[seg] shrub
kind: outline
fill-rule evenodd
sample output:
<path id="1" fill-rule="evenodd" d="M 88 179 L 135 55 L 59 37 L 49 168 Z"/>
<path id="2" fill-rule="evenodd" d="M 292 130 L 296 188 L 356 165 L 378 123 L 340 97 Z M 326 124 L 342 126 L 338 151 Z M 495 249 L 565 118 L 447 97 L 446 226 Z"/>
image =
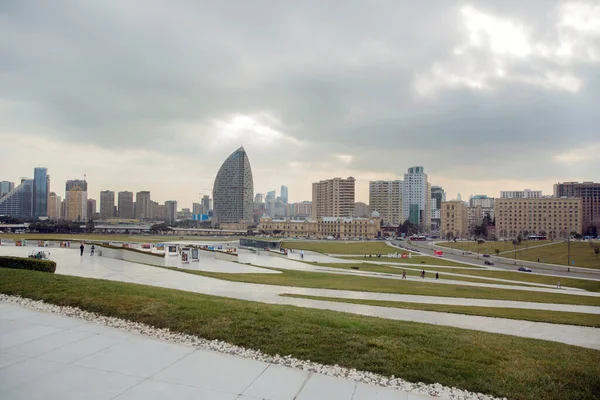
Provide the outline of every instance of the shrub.
<path id="1" fill-rule="evenodd" d="M 56 269 L 56 265 L 55 261 L 30 258 L 15 257 L 5 256 L 0 256 L 0 268 L 6 268 L 21 269 L 38 271 L 45 272 L 54 273 Z"/>

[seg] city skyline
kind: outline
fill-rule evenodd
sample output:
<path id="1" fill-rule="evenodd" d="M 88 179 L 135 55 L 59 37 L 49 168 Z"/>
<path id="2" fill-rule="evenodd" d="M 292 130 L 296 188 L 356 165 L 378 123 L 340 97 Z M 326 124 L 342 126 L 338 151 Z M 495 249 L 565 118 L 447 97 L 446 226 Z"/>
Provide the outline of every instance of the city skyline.
<path id="1" fill-rule="evenodd" d="M 600 8 L 591 1 L 460 1 L 411 3 L 391 2 L 370 8 L 358 2 L 340 17 L 333 6 L 314 1 L 265 7 L 227 2 L 206 6 L 190 3 L 177 8 L 159 4 L 103 2 L 101 6 L 65 0 L 54 5 L 17 2 L 1 11 L 9 22 L 0 26 L 0 43 L 3 47 L 0 140 L 11 148 L 0 161 L 3 179 L 19 183 L 20 174 L 31 169 L 31 160 L 48 168 L 55 183 L 88 175 L 91 198 L 99 199 L 100 191 L 149 191 L 159 203 L 172 199 L 189 206 L 210 191 L 221 161 L 242 143 L 252 160 L 256 192 L 264 192 L 287 185 L 290 203 L 311 199 L 311 183 L 334 177 L 356 177 L 356 200 L 367 202 L 369 180 L 399 180 L 410 165 L 424 165 L 431 183 L 445 188 L 449 198 L 484 193 L 496 197 L 498 190 L 536 189 L 550 194 L 556 181 L 598 181 L 600 145 L 596 105 L 600 103 L 600 78 L 595 72 L 600 64 L 600 27 L 592 22 L 600 17 Z M 85 30 L 81 35 L 64 34 L 76 28 Z M 85 21 L 85 27 L 73 26 L 73 21 Z M 435 32 L 420 27 L 435 26 Z M 90 37 L 95 49 L 90 55 Z M 52 53 L 37 50 L 52 48 Z"/>

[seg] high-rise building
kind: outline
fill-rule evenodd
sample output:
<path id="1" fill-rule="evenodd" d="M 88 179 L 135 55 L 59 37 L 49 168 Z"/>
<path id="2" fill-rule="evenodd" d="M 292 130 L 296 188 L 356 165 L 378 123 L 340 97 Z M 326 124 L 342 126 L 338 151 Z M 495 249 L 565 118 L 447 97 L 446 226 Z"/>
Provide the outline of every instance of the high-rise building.
<path id="1" fill-rule="evenodd" d="M 402 205 L 402 181 L 398 180 L 393 181 L 369 181 L 369 204 L 371 212 L 376 211 L 379 213 L 382 220 L 382 224 L 387 225 L 398 225 L 404 223 L 404 217 Z"/>
<path id="2" fill-rule="evenodd" d="M 154 219 L 158 221 L 165 221 L 166 213 L 166 209 L 165 205 L 162 205 L 160 204 L 156 206 L 155 210 L 155 214 Z"/>
<path id="3" fill-rule="evenodd" d="M 582 202 L 582 225 L 583 233 L 588 235 L 597 236 L 600 232 L 600 183 L 588 182 L 566 182 L 562 183 L 558 183 L 554 185 L 554 197 L 570 197 L 581 198 Z"/>
<path id="4" fill-rule="evenodd" d="M 192 206 L 192 214 L 204 214 L 203 207 L 202 209 L 202 204 L 198 203 L 193 203 Z"/>
<path id="5" fill-rule="evenodd" d="M 61 197 L 57 196 L 55 192 L 50 192 L 48 199 L 48 216 L 50 220 L 55 221 L 62 219 L 61 204 Z"/>
<path id="6" fill-rule="evenodd" d="M 213 188 L 214 210 L 213 223 L 233 223 L 248 222 L 252 221 L 253 200 L 254 196 L 252 172 L 248 157 L 242 146 L 227 158 L 218 171 Z"/>
<path id="7" fill-rule="evenodd" d="M 288 187 L 283 185 L 282 184 L 280 191 L 281 189 L 281 200 L 284 204 L 288 204 Z"/>
<path id="8" fill-rule="evenodd" d="M 495 208 L 496 234 L 501 239 L 511 239 L 519 236 L 526 237 L 531 235 L 546 236 L 551 239 L 566 238 L 570 236 L 572 232 L 581 233 L 582 229 L 582 198 L 503 198 L 495 200 Z"/>
<path id="9" fill-rule="evenodd" d="M 118 193 L 118 209 L 117 207 L 118 214 L 119 219 L 133 219 L 134 217 L 133 197 L 133 193 L 128 191 L 122 191 Z"/>
<path id="10" fill-rule="evenodd" d="M 2 197 L 10 192 L 14 189 L 14 182 L 5 181 L 1 181 L 0 184 L 0 197 Z"/>
<path id="11" fill-rule="evenodd" d="M 107 190 L 100 192 L 100 220 L 106 220 L 114 217 L 115 193 L 114 191 Z"/>
<path id="12" fill-rule="evenodd" d="M 201 203 L 203 207 L 204 211 L 204 213 L 209 213 L 209 212 L 212 208 L 212 202 L 209 196 L 208 195 L 204 195 L 201 200 Z"/>
<path id="13" fill-rule="evenodd" d="M 255 205 L 256 204 L 259 204 L 264 202 L 263 198 L 263 194 L 261 193 L 256 193 L 254 200 Z"/>
<path id="14" fill-rule="evenodd" d="M 33 204 L 33 193 L 34 179 L 22 179 L 21 184 L 4 196 L 0 198 L 0 215 L 27 218 L 32 218 L 34 209 Z"/>
<path id="15" fill-rule="evenodd" d="M 273 201 L 273 203 L 276 199 L 276 191 L 274 190 L 272 191 L 267 192 L 265 199 L 266 204 L 267 203 Z"/>
<path id="16" fill-rule="evenodd" d="M 33 193 L 34 213 L 34 217 L 38 218 L 47 216 L 48 201 L 49 187 L 49 177 L 47 174 L 47 168 L 39 167 L 34 168 L 34 182 Z"/>
<path id="17" fill-rule="evenodd" d="M 135 218 L 140 219 L 151 219 L 152 217 L 150 191 L 142 191 L 136 193 L 135 212 Z"/>
<path id="18" fill-rule="evenodd" d="M 69 180 L 66 182 L 65 203 L 65 208 L 64 219 L 68 221 L 87 221 L 88 218 L 87 213 L 87 182 L 84 180 Z"/>
<path id="19" fill-rule="evenodd" d="M 453 200 L 451 201 L 442 201 L 440 210 L 441 220 L 440 232 L 441 236 L 448 239 L 455 238 L 467 238 L 469 233 L 468 226 L 468 210 L 465 202 L 458 200 Z"/>
<path id="20" fill-rule="evenodd" d="M 422 230 L 429 230 L 431 225 L 431 186 L 422 166 L 416 166 L 408 169 L 408 172 L 404 174 L 404 179 L 402 189 L 402 199 L 404 219 L 408 219 L 412 223 L 421 227 Z"/>
<path id="21" fill-rule="evenodd" d="M 312 194 L 312 218 L 315 220 L 320 217 L 352 217 L 354 209 L 355 197 L 355 180 L 352 176 L 346 179 L 335 178 L 313 183 Z"/>
<path id="22" fill-rule="evenodd" d="M 542 192 L 543 191 L 539 190 L 523 189 L 525 190 L 517 191 L 501 191 L 500 196 L 500 198 L 526 198 L 524 199 L 531 198 L 542 198 Z"/>
<path id="23" fill-rule="evenodd" d="M 96 211 L 97 207 L 97 203 L 95 199 L 88 199 L 87 202 L 87 220 L 94 220 L 95 218 Z"/>
<path id="24" fill-rule="evenodd" d="M 446 196 L 445 192 L 442 187 L 436 186 L 431 186 L 431 226 L 432 230 L 439 231 L 441 224 L 441 206 L 442 202 L 446 201 Z"/>
<path id="25" fill-rule="evenodd" d="M 355 202 L 353 214 L 353 217 L 361 218 L 365 218 L 370 216 L 369 208 L 370 210 L 369 205 L 368 205 L 363 202 Z"/>
<path id="26" fill-rule="evenodd" d="M 165 211 L 165 222 L 168 224 L 172 224 L 176 221 L 177 217 L 177 201 L 166 201 L 164 205 Z"/>
<path id="27" fill-rule="evenodd" d="M 488 217 L 490 221 L 494 221 L 494 205 L 495 199 L 491 198 L 486 195 L 475 195 L 470 198 L 468 210 L 469 230 L 471 232 L 476 228 L 474 227 L 479 226 L 484 222 L 484 218 Z"/>

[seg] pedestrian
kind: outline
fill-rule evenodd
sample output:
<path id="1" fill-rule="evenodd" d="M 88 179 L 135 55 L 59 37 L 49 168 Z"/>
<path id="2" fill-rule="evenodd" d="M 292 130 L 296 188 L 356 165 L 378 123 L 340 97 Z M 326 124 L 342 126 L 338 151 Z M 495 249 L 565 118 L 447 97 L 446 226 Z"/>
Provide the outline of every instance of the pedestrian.
<path id="1" fill-rule="evenodd" d="M 561 286 L 560 281 L 558 281 L 557 286 L 558 289 L 561 289 Z"/>
<path id="2" fill-rule="evenodd" d="M 80 256 L 83 256 L 84 249 L 84 245 L 85 244 L 81 243 L 80 248 Z"/>
<path id="3" fill-rule="evenodd" d="M 440 279 L 439 278 L 439 273 L 436 272 L 436 280 Z"/>
<path id="4" fill-rule="evenodd" d="M 91 256 L 93 256 L 95 251 L 95 247 L 93 244 L 91 247 Z"/>
<path id="5" fill-rule="evenodd" d="M 424 279 L 425 277 L 425 272 L 423 269 L 421 273 L 421 278 Z"/>
<path id="6" fill-rule="evenodd" d="M 407 279 L 406 276 L 406 272 L 407 271 L 403 270 L 402 279 Z"/>

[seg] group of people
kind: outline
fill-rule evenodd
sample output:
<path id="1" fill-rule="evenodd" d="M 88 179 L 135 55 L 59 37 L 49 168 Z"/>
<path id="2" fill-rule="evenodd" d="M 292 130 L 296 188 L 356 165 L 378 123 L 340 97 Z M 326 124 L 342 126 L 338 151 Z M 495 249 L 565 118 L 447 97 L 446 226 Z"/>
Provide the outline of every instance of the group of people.
<path id="1" fill-rule="evenodd" d="M 83 255 L 85 248 L 84 243 L 81 243 L 80 247 L 80 256 L 84 256 Z M 93 256 L 95 252 L 95 246 L 93 245 L 91 246 L 90 255 Z"/>
<path id="2" fill-rule="evenodd" d="M 423 279 L 425 279 L 425 270 L 422 270 L 420 274 L 420 278 Z M 402 279 L 407 279 L 406 276 L 407 276 L 406 271 L 407 270 L 403 270 L 402 277 Z M 436 272 L 436 276 L 435 274 L 436 280 L 439 279 L 439 273 Z"/>

